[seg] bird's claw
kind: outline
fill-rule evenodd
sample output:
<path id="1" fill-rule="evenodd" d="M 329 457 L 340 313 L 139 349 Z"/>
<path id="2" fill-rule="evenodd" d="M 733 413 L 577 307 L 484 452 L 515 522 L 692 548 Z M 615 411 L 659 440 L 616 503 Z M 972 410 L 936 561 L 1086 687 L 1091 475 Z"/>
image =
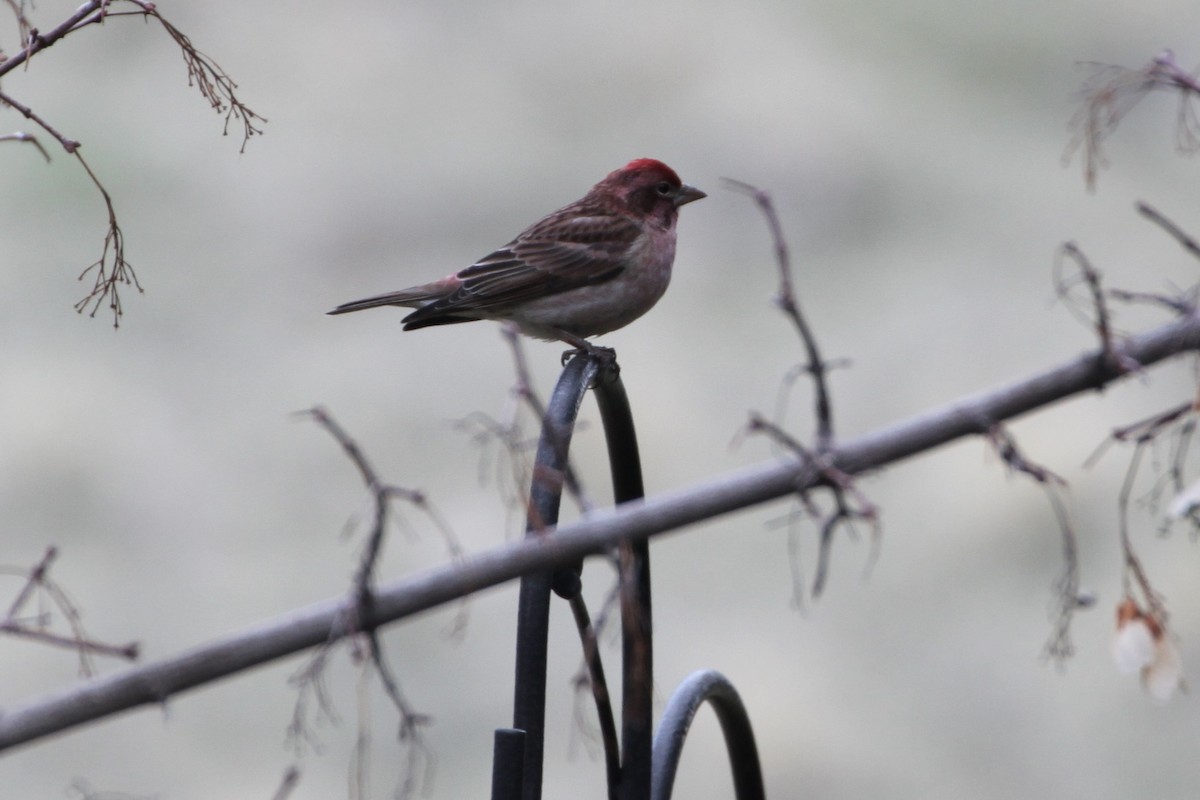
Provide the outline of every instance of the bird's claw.
<path id="1" fill-rule="evenodd" d="M 603 372 L 609 369 L 620 372 L 615 349 L 585 343 L 585 346 L 572 349 L 564 352 L 561 358 L 561 365 L 565 366 L 572 358 L 579 356 L 591 359 L 597 362 Z"/>
<path id="2" fill-rule="evenodd" d="M 596 378 L 605 377 L 616 378 L 620 373 L 620 366 L 617 362 L 617 350 L 586 343 L 586 346 L 564 351 L 562 364 L 565 368 L 567 362 L 577 356 L 594 361 L 599 368 L 596 372 Z"/>

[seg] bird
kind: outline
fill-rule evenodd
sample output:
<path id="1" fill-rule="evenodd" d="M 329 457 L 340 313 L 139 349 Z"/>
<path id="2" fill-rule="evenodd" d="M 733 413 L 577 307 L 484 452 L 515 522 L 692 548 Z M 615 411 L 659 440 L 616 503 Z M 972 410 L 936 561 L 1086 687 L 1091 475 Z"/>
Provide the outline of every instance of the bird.
<path id="1" fill-rule="evenodd" d="M 510 242 L 463 269 L 429 283 L 341 304 L 327 313 L 334 315 L 383 306 L 398 306 L 416 309 L 402 319 L 403 331 L 480 320 L 510 321 L 523 333 L 536 339 L 564 342 L 583 352 L 603 351 L 585 340 L 623 327 L 645 314 L 662 297 L 669 283 L 676 247 L 676 229 L 679 207 L 708 196 L 703 191 L 682 182 L 675 171 L 659 160 L 639 157 L 607 175 L 583 197 L 533 223 Z"/>

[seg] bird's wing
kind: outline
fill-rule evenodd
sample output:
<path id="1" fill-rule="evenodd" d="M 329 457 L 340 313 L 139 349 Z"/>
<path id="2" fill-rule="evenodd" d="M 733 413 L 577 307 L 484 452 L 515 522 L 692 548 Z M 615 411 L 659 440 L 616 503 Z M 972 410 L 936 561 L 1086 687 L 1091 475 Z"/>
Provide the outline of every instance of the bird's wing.
<path id="1" fill-rule="evenodd" d="M 637 224 L 622 218 L 604 215 L 576 217 L 568 221 L 556 220 L 552 225 L 539 223 L 508 244 L 457 273 L 463 284 L 450 294 L 422 308 L 406 319 L 417 322 L 446 314 L 496 311 L 536 299 L 613 279 L 625 268 L 621 259 L 641 231 Z"/>

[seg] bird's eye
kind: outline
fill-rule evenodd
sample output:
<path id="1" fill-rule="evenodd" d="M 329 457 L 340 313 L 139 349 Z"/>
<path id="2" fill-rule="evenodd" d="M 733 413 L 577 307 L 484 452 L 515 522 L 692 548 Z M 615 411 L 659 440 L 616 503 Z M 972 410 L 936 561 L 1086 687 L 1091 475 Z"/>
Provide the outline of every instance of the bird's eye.
<path id="1" fill-rule="evenodd" d="M 658 194 L 664 196 L 670 195 L 673 189 L 670 183 L 666 181 L 661 181 L 655 187 Z"/>

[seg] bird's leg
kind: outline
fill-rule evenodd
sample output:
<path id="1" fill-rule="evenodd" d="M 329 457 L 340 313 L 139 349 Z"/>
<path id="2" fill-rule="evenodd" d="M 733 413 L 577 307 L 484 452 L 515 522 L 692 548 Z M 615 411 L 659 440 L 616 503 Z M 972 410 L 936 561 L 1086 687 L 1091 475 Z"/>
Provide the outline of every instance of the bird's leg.
<path id="1" fill-rule="evenodd" d="M 615 349 L 595 345 L 578 336 L 561 329 L 554 330 L 560 340 L 573 346 L 573 350 L 565 351 L 562 356 L 561 362 L 564 366 L 570 358 L 577 355 L 584 355 L 594 359 L 600 363 L 602 367 L 617 367 Z"/>

